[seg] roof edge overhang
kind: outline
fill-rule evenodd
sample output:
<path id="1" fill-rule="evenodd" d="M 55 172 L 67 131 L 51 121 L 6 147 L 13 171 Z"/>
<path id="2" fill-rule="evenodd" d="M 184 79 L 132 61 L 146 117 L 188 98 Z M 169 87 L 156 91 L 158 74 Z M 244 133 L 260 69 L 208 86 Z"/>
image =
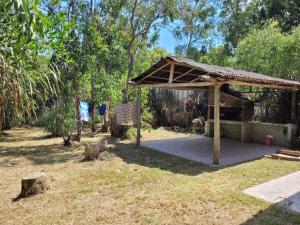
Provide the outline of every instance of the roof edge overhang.
<path id="1" fill-rule="evenodd" d="M 179 58 L 172 56 L 166 56 L 168 57 L 162 58 L 139 76 L 130 80 L 130 84 L 142 87 L 152 87 L 176 89 L 196 89 L 221 84 L 226 84 L 244 86 L 265 87 L 275 89 L 283 89 L 295 91 L 300 90 L 300 82 L 278 78 L 252 72 L 223 67 L 196 62 L 192 60 Z M 172 64 L 173 65 L 173 74 L 170 78 L 172 71 Z"/>

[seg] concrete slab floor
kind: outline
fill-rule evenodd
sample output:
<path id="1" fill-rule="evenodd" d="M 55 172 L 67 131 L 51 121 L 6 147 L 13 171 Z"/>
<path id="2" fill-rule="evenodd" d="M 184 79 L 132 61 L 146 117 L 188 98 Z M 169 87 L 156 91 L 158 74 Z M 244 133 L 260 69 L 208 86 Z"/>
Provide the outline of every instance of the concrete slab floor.
<path id="1" fill-rule="evenodd" d="M 300 214 L 300 171 L 293 173 L 267 182 L 247 189 L 244 192 L 245 194 L 273 203 L 277 204 L 293 211 Z"/>
<path id="2" fill-rule="evenodd" d="M 141 143 L 142 146 L 158 151 L 181 157 L 187 159 L 209 165 L 214 165 L 212 164 L 213 156 L 213 138 L 204 136 L 197 135 L 192 137 L 159 140 L 143 141 Z M 260 158 L 266 155 L 276 153 L 279 147 L 277 146 L 267 146 L 262 144 L 252 143 L 243 143 L 239 141 L 231 139 L 221 139 L 221 151 L 220 166 L 228 166 L 237 164 L 246 161 L 248 161 Z"/>

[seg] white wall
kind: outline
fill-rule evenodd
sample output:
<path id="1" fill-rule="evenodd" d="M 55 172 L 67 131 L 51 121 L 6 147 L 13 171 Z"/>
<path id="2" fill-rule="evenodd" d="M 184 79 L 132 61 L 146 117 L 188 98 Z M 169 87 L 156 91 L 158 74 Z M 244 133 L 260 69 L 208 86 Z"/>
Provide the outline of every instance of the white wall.
<path id="1" fill-rule="evenodd" d="M 247 127 L 245 136 L 246 136 L 247 141 L 251 142 L 264 143 L 267 135 L 273 135 L 273 144 L 280 146 L 289 147 L 292 142 L 292 138 L 296 136 L 297 128 L 295 124 L 283 124 L 265 123 L 255 122 L 251 121 L 251 122 L 246 123 L 246 127 Z M 221 134 L 224 137 L 236 139 L 241 140 L 241 127 L 242 121 L 231 121 L 221 120 Z M 210 120 L 210 125 L 209 134 L 207 131 L 207 136 L 213 136 L 213 122 L 214 121 Z M 206 124 L 207 127 L 207 121 Z"/>

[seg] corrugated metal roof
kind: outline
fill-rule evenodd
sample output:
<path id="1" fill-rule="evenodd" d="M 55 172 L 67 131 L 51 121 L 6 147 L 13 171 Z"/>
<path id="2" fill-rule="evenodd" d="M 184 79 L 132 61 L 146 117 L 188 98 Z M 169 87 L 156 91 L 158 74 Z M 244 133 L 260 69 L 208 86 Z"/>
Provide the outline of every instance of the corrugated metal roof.
<path id="1" fill-rule="evenodd" d="M 251 82 L 259 84 L 259 83 L 268 84 L 275 84 L 293 87 L 300 87 L 300 82 L 285 79 L 274 77 L 252 72 L 225 67 L 223 67 L 201 63 L 195 61 L 190 59 L 176 57 L 174 56 L 170 56 L 163 58 L 158 62 L 142 74 L 136 78 L 132 79 L 133 83 L 139 83 L 139 80 L 148 75 L 158 67 L 169 61 L 174 61 L 174 62 L 184 66 L 197 69 L 203 71 L 207 72 L 214 77 L 218 77 L 222 78 L 226 80 L 233 80 L 245 82 Z M 143 83 L 147 81 L 147 79 L 144 79 Z"/>

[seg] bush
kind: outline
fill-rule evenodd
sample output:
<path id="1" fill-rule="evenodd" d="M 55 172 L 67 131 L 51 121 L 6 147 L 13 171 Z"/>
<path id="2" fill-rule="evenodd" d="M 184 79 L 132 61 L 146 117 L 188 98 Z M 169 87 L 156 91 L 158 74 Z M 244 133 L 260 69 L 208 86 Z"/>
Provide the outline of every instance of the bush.
<path id="1" fill-rule="evenodd" d="M 201 117 L 194 119 L 192 122 L 192 133 L 195 134 L 203 134 L 205 130 L 205 119 L 202 117 Z"/>
<path id="2" fill-rule="evenodd" d="M 39 121 L 39 125 L 43 127 L 55 137 L 63 137 L 65 144 L 65 145 L 69 145 L 72 133 L 76 126 L 75 115 L 75 111 L 73 107 L 69 106 L 65 106 L 61 107 L 57 106 L 53 106 L 55 107 L 45 109 L 42 114 Z"/>

